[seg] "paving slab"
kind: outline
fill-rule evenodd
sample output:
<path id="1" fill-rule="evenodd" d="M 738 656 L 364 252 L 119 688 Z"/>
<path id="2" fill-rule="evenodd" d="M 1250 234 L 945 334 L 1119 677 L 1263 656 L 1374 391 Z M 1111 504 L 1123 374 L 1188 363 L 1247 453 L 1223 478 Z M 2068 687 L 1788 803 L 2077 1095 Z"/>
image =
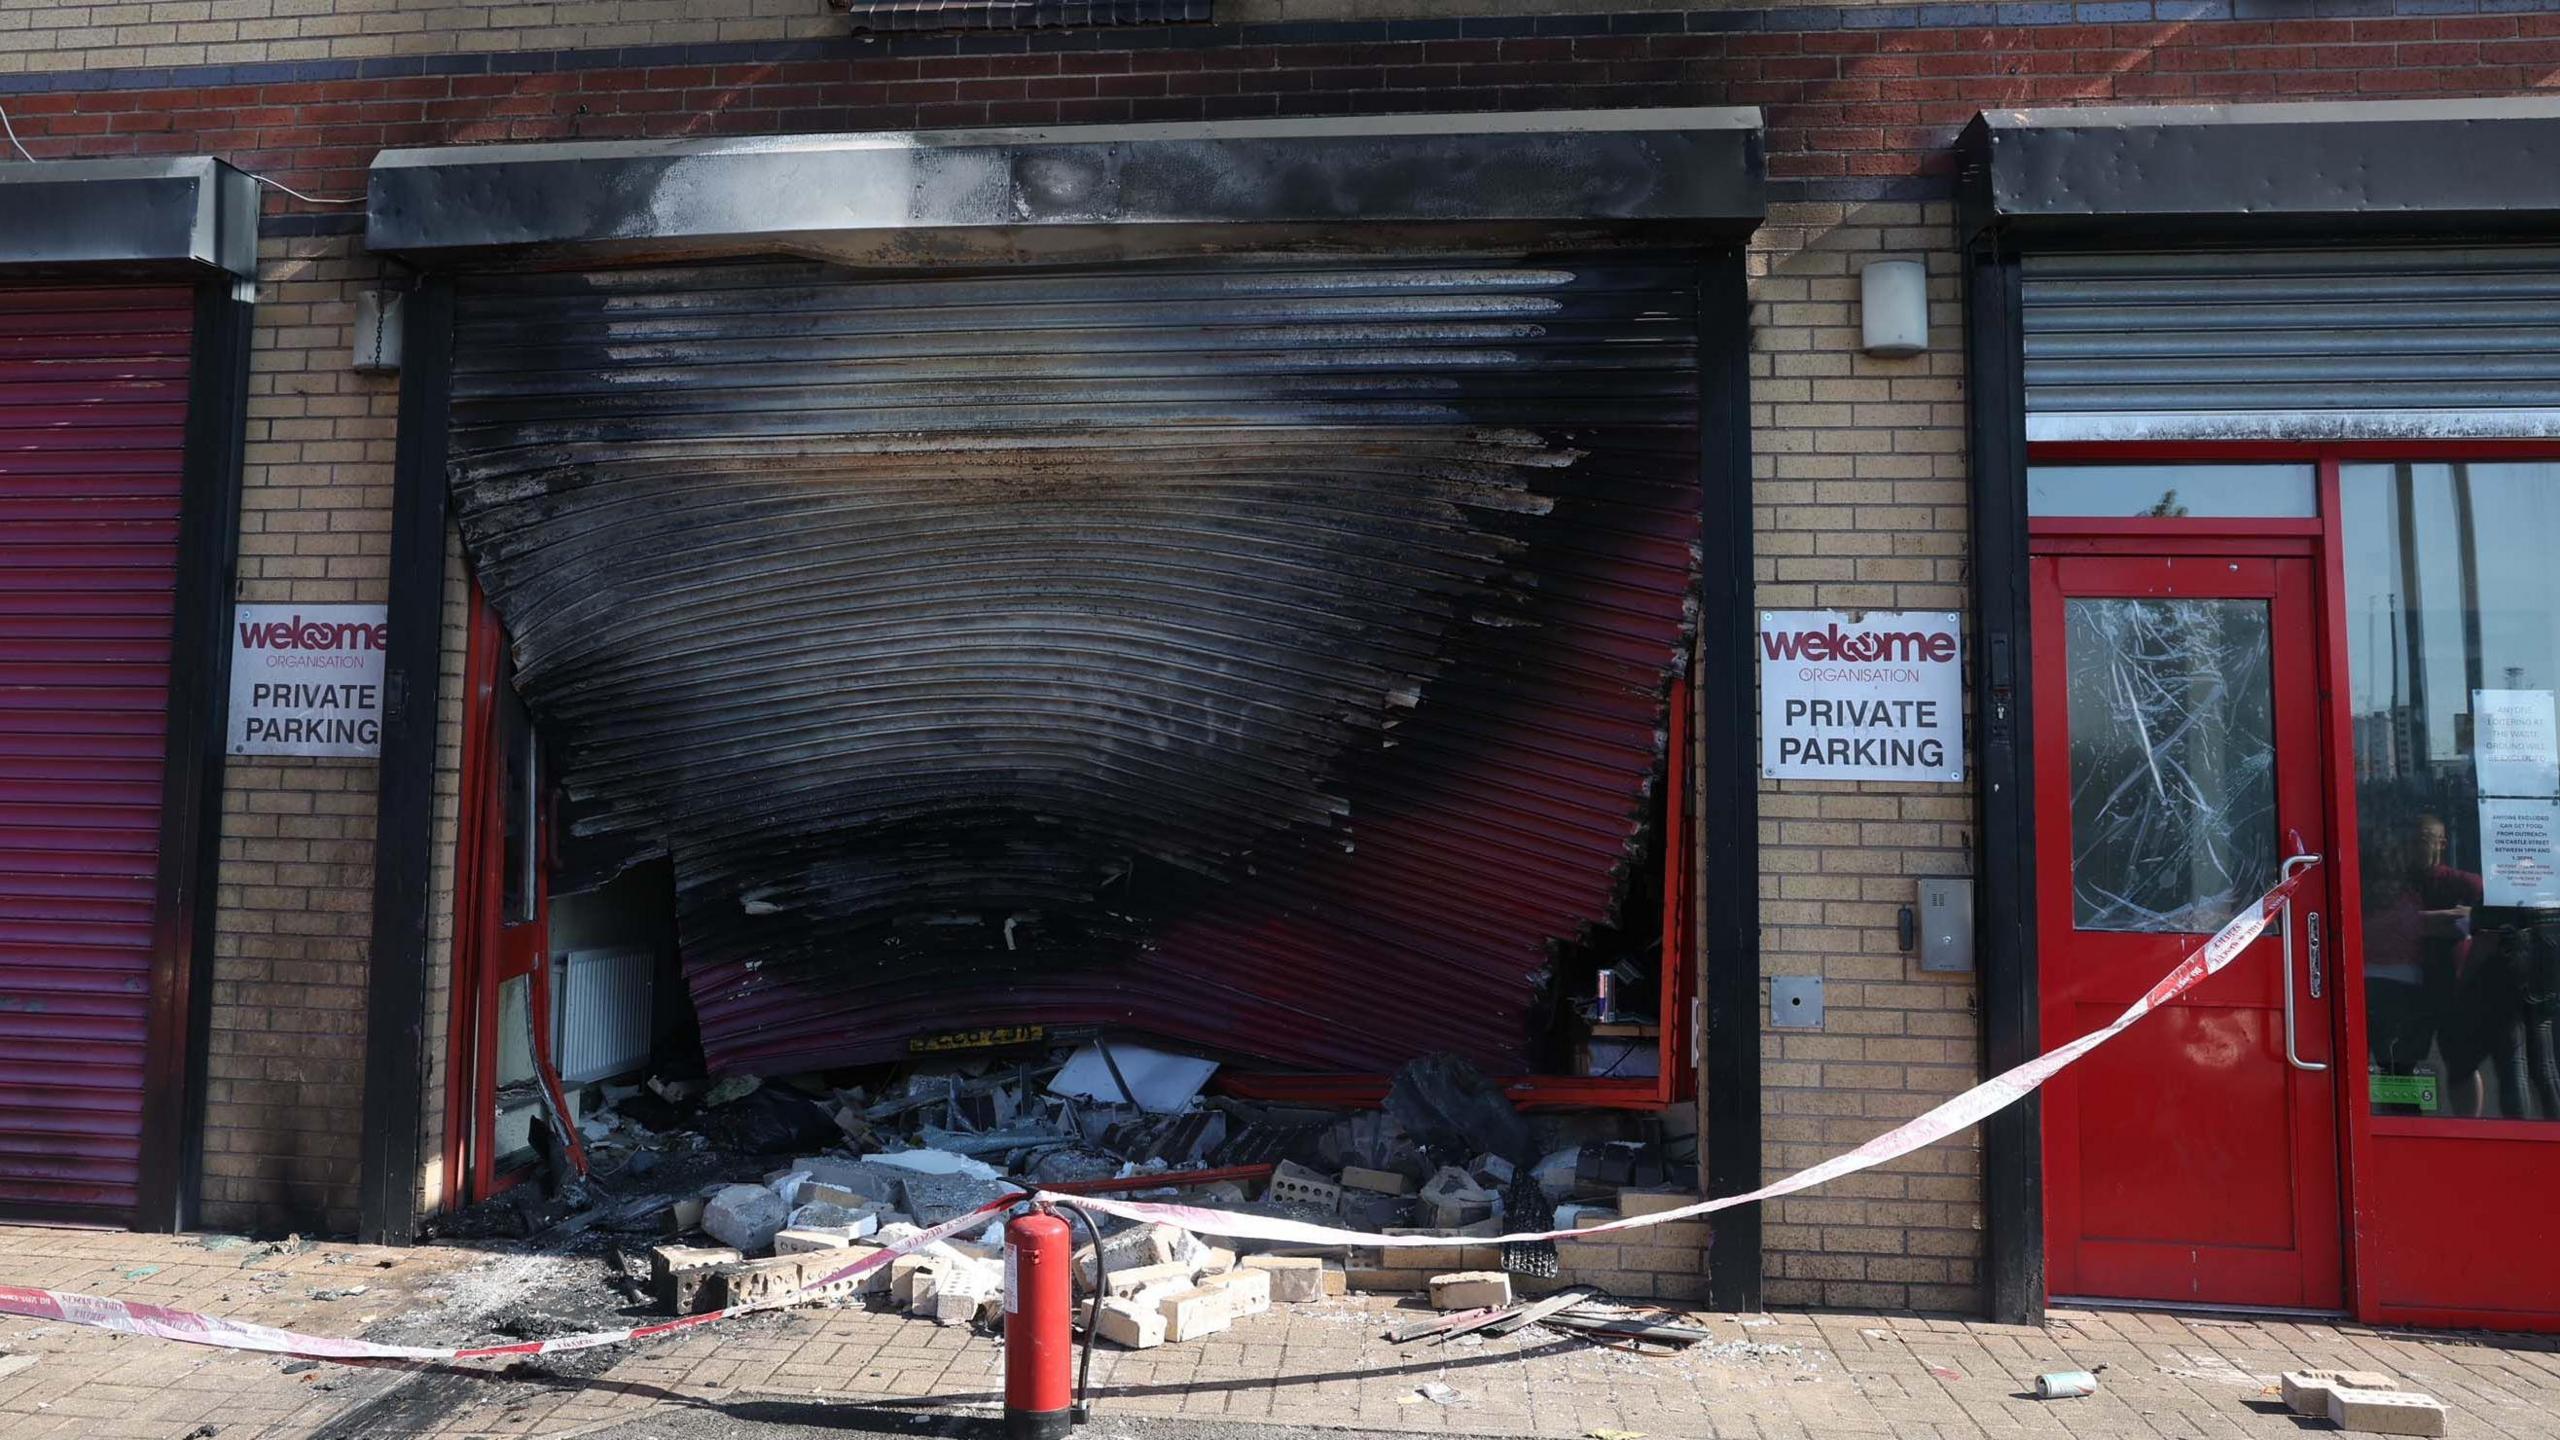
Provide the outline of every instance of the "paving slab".
<path id="1" fill-rule="evenodd" d="M 2285 1412 L 2278 1381 L 2285 1369 L 2380 1370 L 2447 1403 L 2454 1440 L 2560 1440 L 2560 1337 L 2400 1331 L 2293 1321 L 2067 1308 L 2038 1328 L 1915 1315 L 1681 1313 L 1715 1338 L 1686 1352 L 1631 1355 L 1531 1327 L 1509 1336 L 1392 1347 L 1378 1332 L 1425 1313 L 1419 1300 L 1358 1296 L 1271 1308 L 1204 1340 L 1139 1352 L 1102 1348 L 1094 1360 L 1096 1435 L 1237 1437 L 1345 1430 L 1386 1434 L 1577 1437 L 1608 1429 L 1670 1440 L 2300 1440 L 2306 1425 Z M 1001 1343 L 994 1336 L 850 1305 L 769 1314 L 560 1364 L 356 1368 L 316 1366 L 0 1317 L 0 1435 L 183 1440 L 210 1424 L 220 1440 L 640 1436 L 680 1418 L 704 1435 L 980 1434 L 1002 1401 Z M 484 1333 L 514 1284 L 539 1278 L 539 1259 L 443 1245 L 387 1249 L 323 1243 L 298 1247 L 0 1226 L 0 1282 L 85 1290 L 325 1334 L 416 1334 L 417 1316 L 473 1301 Z M 2029 1397 L 2036 1372 L 2104 1365 L 2097 1396 L 2046 1403 Z M 319 1300 L 358 1283 L 363 1295 Z"/>

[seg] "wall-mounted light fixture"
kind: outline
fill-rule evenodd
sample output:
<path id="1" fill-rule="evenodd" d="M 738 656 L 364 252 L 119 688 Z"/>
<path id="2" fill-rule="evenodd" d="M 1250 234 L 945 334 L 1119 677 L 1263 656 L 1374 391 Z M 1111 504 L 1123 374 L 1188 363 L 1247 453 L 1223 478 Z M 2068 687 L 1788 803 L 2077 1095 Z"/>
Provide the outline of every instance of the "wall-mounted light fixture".
<path id="1" fill-rule="evenodd" d="M 1900 358 L 1920 354 L 1928 348 L 1928 306 L 1926 266 L 1917 258 L 1893 257 L 1870 260 L 1861 272 L 1862 347 L 1866 354 L 1882 358 Z"/>

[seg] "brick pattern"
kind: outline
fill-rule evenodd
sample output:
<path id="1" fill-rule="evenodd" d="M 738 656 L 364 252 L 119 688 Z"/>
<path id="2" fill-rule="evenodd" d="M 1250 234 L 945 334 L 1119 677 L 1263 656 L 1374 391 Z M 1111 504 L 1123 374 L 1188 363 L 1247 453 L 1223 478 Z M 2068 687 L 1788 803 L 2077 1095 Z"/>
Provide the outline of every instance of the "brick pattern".
<path id="1" fill-rule="evenodd" d="M 678 49 L 428 56 L 400 50 L 410 18 L 470 13 L 498 36 L 496 7 L 239 0 L 268 14 L 215 17 L 212 0 L 114 24 L 254 23 L 296 5 L 358 26 L 311 49 L 174 72 L 180 38 L 10 45 L 7 32 L 62 32 L 132 6 L 15 8 L 0 13 L 0 64 L 98 66 L 0 84 L 19 133 L 39 156 L 215 152 L 319 195 L 359 196 L 366 166 L 383 146 L 1000 124 L 1202 120 L 1255 115 L 1733 103 L 1765 107 L 1781 205 L 1754 245 L 1754 397 L 1763 603 L 1771 606 L 1962 606 L 1963 477 L 1946 144 L 1976 109 L 1990 105 L 2523 93 L 2560 85 L 2560 13 L 2222 18 L 2221 0 L 1664 12 L 811 42 L 721 30 L 794 18 L 663 2 L 526 8 L 507 45 L 592 45 L 633 32 Z M 297 759 L 233 766 L 225 805 L 205 1208 L 208 1224 L 341 1229 L 351 1222 L 359 1119 L 373 766 Z M 1977 1063 L 1973 994 L 1965 978 L 1920 977 L 1894 950 L 1893 919 L 1916 874 L 1963 874 L 1969 795 L 1959 787 L 1788 785 L 1764 794 L 1766 969 L 1828 977 L 1831 1023 L 1822 1033 L 1767 1036 L 1767 1163 L 1774 1174 L 1836 1151 L 1970 1081 Z M 378 274 L 357 249 L 355 211 L 271 196 L 267 271 L 256 333 L 242 599 L 316 602 L 383 598 L 396 385 L 346 368 L 350 298 Z M 1772 1301 L 1965 1309 L 1977 1303 L 1978 1156 L 1962 1141 L 1770 1211 Z M 1854 263 L 1885 251 L 1928 254 L 1942 275 L 1936 351 L 1912 361 L 1872 362 L 1855 353 Z M 427 1153 L 438 1148 L 445 992 L 429 1001 Z M 438 825 L 450 837 L 458 709 L 440 716 Z M 2384 0 L 2234 0 L 2240 9 L 2370 10 Z M 439 975 L 450 943 L 450 872 L 432 905 Z M 448 582 L 448 668 L 460 662 L 459 599 Z M 647 13 L 645 32 L 598 29 Z"/>
<path id="2" fill-rule="evenodd" d="M 369 760 L 279 758 L 231 761 L 226 772 L 218 885 L 202 1216 L 208 1228 L 347 1232 L 353 1228 L 361 1104 L 376 768 Z M 376 281 L 379 265 L 342 237 L 267 240 L 264 244 L 251 366 L 238 598 L 247 602 L 345 603 L 383 600 L 390 525 L 390 463 L 396 399 L 392 384 L 350 371 L 352 295 Z"/>
<path id="3" fill-rule="evenodd" d="M 1758 603 L 1765 609 L 1968 609 L 1962 350 L 1953 207 L 1939 204 L 1786 205 L 1774 211 L 1752 245 L 1754 492 Z M 1970 784 L 1763 781 L 1761 816 L 1763 973 L 1823 977 L 1827 1015 L 1822 1029 L 1763 1029 L 1763 1166 L 1772 1179 L 1840 1153 L 1970 1085 L 1978 1077 L 1979 1041 L 1971 976 L 1924 975 L 1898 950 L 1897 909 L 1915 901 L 1914 877 L 1969 875 Z M 1880 1168 L 1765 1207 L 1763 1240 L 1769 1304 L 1978 1312 L 1981 1214 L 1978 1140 L 1969 1134 Z M 1875 360 L 1859 351 L 1858 268 L 1879 255 L 1925 257 L 1931 270 L 1931 350 L 1909 359 Z"/>
<path id="4" fill-rule="evenodd" d="M 212 152 L 316 194 L 358 197 L 373 153 L 388 146 L 1018 124 L 1178 121 L 1298 114 L 1716 104 L 1761 105 L 1770 123 L 1770 169 L 1782 195 L 1802 199 L 1929 199 L 1946 193 L 1955 131 L 1983 106 L 2517 94 L 2560 87 L 2560 13 L 2372 19 L 2107 23 L 1946 28 L 1486 35 L 1328 43 L 1168 44 L 1187 30 L 915 39 L 808 60 L 608 64 L 560 70 L 546 54 L 535 73 L 387 74 L 336 80 L 230 80 L 188 88 L 52 88 L 7 99 L 21 137 L 39 157 Z"/>
<path id="5" fill-rule="evenodd" d="M 0 9 L 0 77 L 134 72 L 146 88 L 217 83 L 222 76 L 197 72 L 252 68 L 280 80 L 354 78 L 366 72 L 416 74 L 421 62 L 457 62 L 479 68 L 563 52 L 584 58 L 542 70 L 611 64 L 605 52 L 657 51 L 659 63 L 782 60 L 857 53 L 876 41 L 826 0 L 575 0 L 547 4 L 502 0 L 117 0 L 103 5 L 16 5 Z M 2017 0 L 1916 4 L 1871 0 L 1784 6 L 1692 0 L 1218 0 L 1214 25 L 1186 25 L 1177 43 L 1206 48 L 1268 43 L 1367 44 L 1388 39 L 1584 35 L 1687 30 L 1701 32 L 2055 26 L 2222 20 L 2361 19 L 2535 12 L 2542 0 Z"/>
<path id="6" fill-rule="evenodd" d="M 558 3 L 520 3 L 516 0 L 125 0 L 108 4 L 12 6 L 0 12 L 0 70 L 191 65 L 509 51 L 639 43 L 731 42 L 845 34 L 846 22 L 819 0 L 562 0 Z"/>

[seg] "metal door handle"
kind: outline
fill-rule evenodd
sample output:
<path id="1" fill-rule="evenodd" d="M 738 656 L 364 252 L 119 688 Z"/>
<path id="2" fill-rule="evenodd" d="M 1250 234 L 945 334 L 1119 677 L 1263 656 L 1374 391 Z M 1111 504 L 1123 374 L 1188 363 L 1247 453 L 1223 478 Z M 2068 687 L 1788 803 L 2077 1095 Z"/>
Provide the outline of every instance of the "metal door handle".
<path id="1" fill-rule="evenodd" d="M 2285 1057 L 2290 1067 L 2307 1072 L 2323 1072 L 2330 1067 L 2325 1063 L 2304 1060 L 2298 1053 L 2296 1025 L 2296 1004 L 2293 982 L 2293 904 L 2289 895 L 2279 913 L 2279 930 Z M 2300 870 L 2320 863 L 2322 856 L 2306 852 L 2289 857 L 2282 862 L 2279 879 L 2289 879 Z M 2313 964 L 2315 978 L 2318 972 L 2315 939 Z M 2313 934 L 2317 935 L 2317 918 L 2314 914 L 2312 923 Z M 2314 978 L 2315 998 L 2319 981 Z"/>

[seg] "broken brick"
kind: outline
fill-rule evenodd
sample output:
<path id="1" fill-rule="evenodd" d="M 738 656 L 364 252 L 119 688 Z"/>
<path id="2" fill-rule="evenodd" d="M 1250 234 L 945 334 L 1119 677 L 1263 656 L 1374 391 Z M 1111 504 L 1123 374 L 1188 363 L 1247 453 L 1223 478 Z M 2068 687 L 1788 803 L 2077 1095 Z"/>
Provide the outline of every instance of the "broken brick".
<path id="1" fill-rule="evenodd" d="M 1227 1329 L 1234 1319 L 1233 1300 L 1226 1290 L 1216 1286 L 1199 1286 L 1165 1294 L 1157 1302 L 1159 1312 L 1164 1319 L 1167 1340 L 1184 1341 Z"/>
<path id="2" fill-rule="evenodd" d="M 1428 1284 L 1433 1307 L 1442 1310 L 1464 1310 L 1508 1305 L 1512 1299 L 1510 1277 L 1501 1271 L 1469 1271 L 1433 1276 Z"/>
<path id="3" fill-rule="evenodd" d="M 2407 1391 L 2362 1389 L 2340 1386 L 2329 1391 L 2329 1420 L 2344 1429 L 2357 1432 L 2441 1438 L 2446 1433 L 2447 1413 L 2445 1405 L 2429 1396 Z"/>
<path id="4" fill-rule="evenodd" d="M 1259 1255 L 1245 1258 L 1241 1263 L 1241 1270 L 1259 1271 L 1267 1275 L 1271 1300 L 1282 1303 L 1307 1303 L 1322 1300 L 1326 1293 L 1327 1268 L 1320 1258 Z"/>

